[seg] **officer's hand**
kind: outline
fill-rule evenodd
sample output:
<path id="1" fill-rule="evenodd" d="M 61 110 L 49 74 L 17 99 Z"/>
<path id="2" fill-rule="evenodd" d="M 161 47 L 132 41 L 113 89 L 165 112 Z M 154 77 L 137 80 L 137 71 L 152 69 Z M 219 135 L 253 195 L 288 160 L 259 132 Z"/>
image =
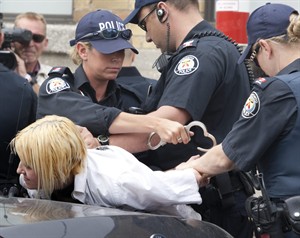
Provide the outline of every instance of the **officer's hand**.
<path id="1" fill-rule="evenodd" d="M 160 119 L 159 123 L 155 129 L 156 129 L 156 133 L 162 141 L 169 143 L 175 144 L 182 143 L 187 144 L 190 140 L 190 136 L 193 135 L 188 132 L 187 131 L 183 125 L 176 121 L 168 120 L 169 119 L 160 118 Z"/>
<path id="2" fill-rule="evenodd" d="M 191 162 L 196 160 L 200 158 L 200 155 L 196 155 L 194 156 L 193 156 L 188 160 L 185 162 L 180 163 L 180 164 L 175 167 L 176 170 L 181 170 L 189 168 L 193 168 L 193 163 L 191 163 Z"/>
<path id="3" fill-rule="evenodd" d="M 210 181 L 210 178 L 208 176 L 201 174 L 195 169 L 193 169 L 194 174 L 199 187 L 204 187 L 208 185 Z"/>
<path id="4" fill-rule="evenodd" d="M 16 73 L 23 77 L 26 77 L 27 73 L 25 63 L 24 61 L 18 54 L 14 53 L 17 61 L 17 66 L 15 70 Z"/>
<path id="5" fill-rule="evenodd" d="M 80 134 L 84 141 L 86 146 L 87 146 L 88 149 L 92 149 L 97 147 L 100 146 L 100 145 L 97 139 L 93 137 L 93 136 L 89 130 L 85 127 L 84 127 L 77 125 L 78 131 L 79 129 Z"/>

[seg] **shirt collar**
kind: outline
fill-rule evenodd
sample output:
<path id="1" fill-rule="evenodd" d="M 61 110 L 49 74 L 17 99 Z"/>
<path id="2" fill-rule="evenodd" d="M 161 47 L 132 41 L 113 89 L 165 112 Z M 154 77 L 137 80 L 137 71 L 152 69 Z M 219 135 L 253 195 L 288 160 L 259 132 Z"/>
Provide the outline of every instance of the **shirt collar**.
<path id="1" fill-rule="evenodd" d="M 32 72 L 29 72 L 27 73 L 33 77 L 35 77 L 38 73 L 41 67 L 39 62 L 37 60 L 37 62 Z"/>
<path id="2" fill-rule="evenodd" d="M 94 99 L 92 100 L 96 100 L 95 95 L 95 91 L 90 84 L 90 83 L 83 69 L 83 67 L 81 64 L 75 71 L 74 76 L 75 80 L 74 81 L 74 85 L 77 89 L 89 92 L 90 96 L 93 95 Z M 115 80 L 110 80 L 107 87 L 105 99 L 104 97 L 103 101 L 112 100 L 114 101 L 114 104 L 116 104 L 120 97 L 120 88 L 117 84 Z"/>
<path id="3" fill-rule="evenodd" d="M 287 66 L 280 71 L 277 75 L 291 74 L 292 73 L 296 72 L 300 72 L 300 58 L 297 59 Z"/>

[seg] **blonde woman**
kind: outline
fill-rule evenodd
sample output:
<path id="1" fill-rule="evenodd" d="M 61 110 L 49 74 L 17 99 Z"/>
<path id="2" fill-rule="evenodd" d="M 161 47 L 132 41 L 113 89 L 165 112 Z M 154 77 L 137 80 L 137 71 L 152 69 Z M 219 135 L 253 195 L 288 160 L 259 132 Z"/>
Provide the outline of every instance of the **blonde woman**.
<path id="1" fill-rule="evenodd" d="M 20 183 L 32 193 L 38 198 L 42 198 L 113 207 L 128 206 L 137 209 L 150 211 L 168 208 L 173 213 L 180 209 L 180 215 L 185 217 L 186 213 L 199 218 L 199 214 L 194 213 L 190 207 L 179 204 L 201 203 L 201 198 L 198 189 L 199 174 L 193 169 L 178 171 L 173 170 L 167 172 L 153 171 L 139 161 L 130 153 L 116 146 L 102 146 L 95 149 L 87 149 L 78 129 L 72 121 L 64 117 L 52 115 L 38 120 L 21 131 L 17 135 L 11 142 L 12 151 L 19 157 L 20 161 L 17 171 L 20 176 Z M 37 193 L 31 192 L 36 189 Z"/>

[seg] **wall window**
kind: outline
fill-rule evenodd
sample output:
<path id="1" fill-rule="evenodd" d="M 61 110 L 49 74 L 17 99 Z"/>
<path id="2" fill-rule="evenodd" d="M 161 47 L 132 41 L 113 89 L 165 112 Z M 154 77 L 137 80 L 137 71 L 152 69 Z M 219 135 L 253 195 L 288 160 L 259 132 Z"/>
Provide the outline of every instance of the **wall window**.
<path id="1" fill-rule="evenodd" d="M 57 22 L 62 22 L 66 19 L 68 21 L 72 19 L 73 7 L 73 0 L 25 0 L 27 1 L 21 0 L 0 0 L 0 12 L 2 12 L 4 16 L 4 19 L 13 19 L 17 14 L 29 11 L 36 12 L 42 14 L 46 17 L 47 21 L 53 21 Z"/>

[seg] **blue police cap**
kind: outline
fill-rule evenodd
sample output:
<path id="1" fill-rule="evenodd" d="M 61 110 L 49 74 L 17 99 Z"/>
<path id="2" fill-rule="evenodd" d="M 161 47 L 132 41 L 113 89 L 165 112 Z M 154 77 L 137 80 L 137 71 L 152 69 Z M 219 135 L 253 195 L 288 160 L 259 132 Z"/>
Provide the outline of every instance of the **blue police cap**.
<path id="1" fill-rule="evenodd" d="M 142 7 L 155 3 L 157 3 L 163 1 L 167 1 L 165 0 L 136 0 L 135 3 L 135 8 L 124 21 L 126 25 L 128 23 L 138 24 L 138 14 Z"/>
<path id="2" fill-rule="evenodd" d="M 71 40 L 70 43 L 71 47 L 80 41 L 86 41 L 90 42 L 93 47 L 98 51 L 104 54 L 108 54 L 116 52 L 120 50 L 126 49 L 130 49 L 136 53 L 139 53 L 132 45 L 129 41 L 131 35 L 131 31 L 129 39 L 122 37 L 117 37 L 113 39 L 105 39 L 98 37 L 84 37 L 92 34 L 96 34 L 101 31 L 109 29 L 113 29 L 118 31 L 122 31 L 126 30 L 125 24 L 123 20 L 119 17 L 111 12 L 106 10 L 97 10 L 89 13 L 82 17 L 78 23 L 75 34 L 75 39 Z"/>
<path id="3" fill-rule="evenodd" d="M 258 8 L 252 12 L 247 22 L 248 45 L 241 56 L 238 61 L 239 64 L 243 62 L 247 58 L 251 55 L 251 49 L 254 44 L 260 39 L 266 39 L 277 36 L 283 35 L 287 33 L 287 29 L 290 23 L 289 17 L 293 12 L 298 13 L 296 10 L 289 6 L 284 4 L 275 4 L 267 3 L 267 4 Z"/>

